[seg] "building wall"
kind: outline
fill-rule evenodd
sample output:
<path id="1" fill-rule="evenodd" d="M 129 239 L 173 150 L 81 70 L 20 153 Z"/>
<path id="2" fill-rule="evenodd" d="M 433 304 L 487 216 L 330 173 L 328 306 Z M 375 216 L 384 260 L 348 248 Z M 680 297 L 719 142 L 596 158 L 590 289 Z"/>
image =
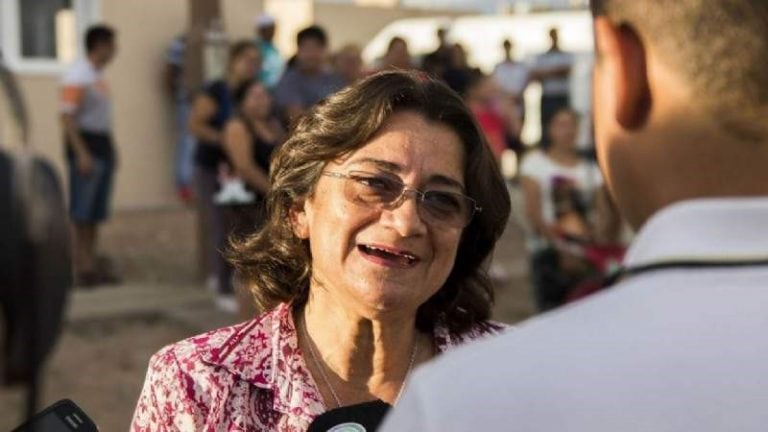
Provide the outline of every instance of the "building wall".
<path id="1" fill-rule="evenodd" d="M 64 161 L 61 143 L 61 130 L 58 117 L 58 77 L 43 75 L 23 75 L 17 77 L 24 97 L 28 112 L 30 129 L 29 142 L 36 152 L 51 161 L 63 176 Z"/>
<path id="2" fill-rule="evenodd" d="M 120 163 L 115 185 L 115 204 L 117 208 L 135 208 L 164 206 L 176 203 L 173 176 L 173 167 L 175 135 L 171 105 L 162 85 L 162 74 L 165 61 L 165 53 L 170 41 L 184 30 L 187 20 L 187 0 L 140 0 L 124 1 L 104 0 L 102 8 L 104 21 L 114 26 L 118 33 L 119 53 L 107 73 L 114 101 L 114 110 L 113 114 L 115 139 L 120 155 Z"/>

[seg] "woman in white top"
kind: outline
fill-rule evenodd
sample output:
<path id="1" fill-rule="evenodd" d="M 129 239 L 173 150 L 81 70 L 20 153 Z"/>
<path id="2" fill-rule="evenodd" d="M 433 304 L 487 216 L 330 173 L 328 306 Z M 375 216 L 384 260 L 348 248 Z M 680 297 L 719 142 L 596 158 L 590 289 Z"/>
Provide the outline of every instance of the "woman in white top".
<path id="1" fill-rule="evenodd" d="M 602 189 L 603 179 L 597 166 L 579 154 L 576 144 L 579 118 L 575 111 L 563 108 L 554 115 L 549 125 L 550 143 L 544 150 L 534 150 L 523 159 L 521 166 L 522 185 L 525 198 L 525 212 L 530 231 L 528 245 L 532 258 L 532 281 L 537 304 L 540 310 L 546 310 L 561 305 L 569 289 L 575 282 L 570 266 L 578 266 L 578 262 L 568 261 L 568 254 L 562 254 L 563 239 L 576 239 L 589 241 L 594 235 L 591 213 L 596 197 L 606 195 L 596 193 Z"/>

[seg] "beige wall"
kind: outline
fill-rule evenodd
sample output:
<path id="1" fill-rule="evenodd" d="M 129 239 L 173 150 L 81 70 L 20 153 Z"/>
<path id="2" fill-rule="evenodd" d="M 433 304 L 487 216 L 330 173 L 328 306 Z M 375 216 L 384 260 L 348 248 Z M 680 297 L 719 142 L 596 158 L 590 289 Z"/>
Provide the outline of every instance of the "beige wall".
<path id="1" fill-rule="evenodd" d="M 30 135 L 28 140 L 36 152 L 48 158 L 57 168 L 63 182 L 65 179 L 64 162 L 61 138 L 61 131 L 58 116 L 59 77 L 39 75 L 18 76 L 18 81 L 24 96 L 29 116 Z"/>
<path id="2" fill-rule="evenodd" d="M 258 0 L 220 0 L 221 12 L 225 30 L 229 37 L 232 41 L 244 38 L 252 38 L 255 36 L 254 31 L 254 21 L 256 17 L 262 10 L 262 1 Z"/>
<path id="3" fill-rule="evenodd" d="M 120 164 L 115 183 L 115 207 L 122 208 L 158 207 L 176 203 L 173 178 L 174 135 L 172 110 L 161 85 L 161 79 L 165 52 L 170 41 L 185 28 L 187 20 L 187 0 L 138 0 L 126 1 L 104 0 L 102 7 L 104 21 L 113 25 L 117 29 L 119 40 L 119 52 L 107 75 L 111 86 L 114 103 L 113 117 L 116 144 L 120 154 Z"/>

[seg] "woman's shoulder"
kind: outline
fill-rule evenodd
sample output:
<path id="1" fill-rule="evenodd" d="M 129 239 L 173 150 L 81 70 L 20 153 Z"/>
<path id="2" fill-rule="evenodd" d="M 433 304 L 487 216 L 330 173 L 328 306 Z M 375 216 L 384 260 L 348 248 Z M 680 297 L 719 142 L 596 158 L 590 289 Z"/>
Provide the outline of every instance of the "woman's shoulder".
<path id="1" fill-rule="evenodd" d="M 268 355 L 275 316 L 275 311 L 270 311 L 248 321 L 199 334 L 166 346 L 153 355 L 150 363 L 150 367 L 176 366 L 183 372 L 190 373 L 213 367 L 221 366 L 239 356 L 240 352 L 246 349 L 252 353 L 259 352 Z"/>

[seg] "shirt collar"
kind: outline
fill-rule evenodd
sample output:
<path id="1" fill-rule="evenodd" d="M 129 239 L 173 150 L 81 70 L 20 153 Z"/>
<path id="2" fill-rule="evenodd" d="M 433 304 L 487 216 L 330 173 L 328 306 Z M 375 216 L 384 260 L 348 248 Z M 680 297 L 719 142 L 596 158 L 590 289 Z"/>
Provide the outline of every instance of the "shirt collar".
<path id="1" fill-rule="evenodd" d="M 661 210 L 648 221 L 639 232 L 628 251 L 625 260 L 625 267 L 634 267 L 673 261 L 740 261 L 768 259 L 768 198 L 734 198 L 700 199 L 680 202 Z"/>
<path id="2" fill-rule="evenodd" d="M 251 321 L 239 325 L 237 330 L 222 343 L 213 347 L 203 356 L 203 360 L 212 365 L 222 367 L 237 378 L 260 388 L 272 391 L 274 396 L 273 409 L 279 412 L 312 418 L 325 410 L 321 398 L 299 351 L 297 338 L 291 312 L 291 304 L 284 303 Z"/>

